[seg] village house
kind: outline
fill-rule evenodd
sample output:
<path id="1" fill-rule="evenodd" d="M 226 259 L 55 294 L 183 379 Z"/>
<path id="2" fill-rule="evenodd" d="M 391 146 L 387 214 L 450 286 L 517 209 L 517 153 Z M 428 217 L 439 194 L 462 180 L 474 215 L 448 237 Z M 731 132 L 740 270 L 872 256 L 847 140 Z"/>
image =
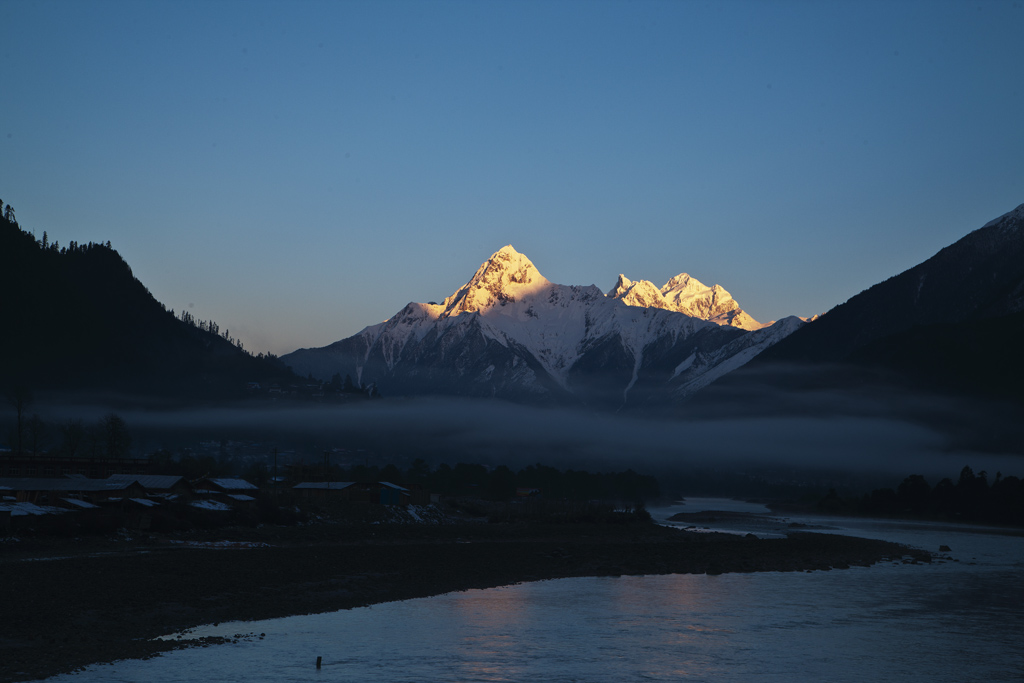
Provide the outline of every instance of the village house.
<path id="1" fill-rule="evenodd" d="M 149 496 L 170 500 L 181 498 L 187 499 L 193 496 L 193 487 L 184 477 L 176 475 L 132 475 L 116 474 L 108 477 L 107 481 L 122 481 L 127 479 L 135 481 L 142 485 Z"/>
<path id="2" fill-rule="evenodd" d="M 388 482 L 304 482 L 293 486 L 294 490 L 309 498 L 340 500 L 357 503 L 371 503 L 385 505 L 408 505 L 410 501 L 410 493 L 408 489 Z"/>
<path id="3" fill-rule="evenodd" d="M 326 481 L 328 482 L 302 482 L 292 487 L 292 490 L 306 498 L 322 500 L 342 500 L 351 502 L 355 484 L 354 482 Z"/>
<path id="4" fill-rule="evenodd" d="M 237 478 L 202 478 L 193 482 L 193 488 L 196 492 L 205 491 L 215 492 L 224 494 L 249 492 L 255 494 L 259 490 L 257 486 L 243 479 Z"/>
<path id="5" fill-rule="evenodd" d="M 59 520 L 53 519 L 71 512 L 67 509 L 48 505 L 38 505 L 28 502 L 5 502 L 0 504 L 0 532 L 6 535 L 10 534 L 22 527 L 34 526 L 40 524 L 45 528 L 56 528 L 60 526 Z"/>
<path id="6" fill-rule="evenodd" d="M 159 502 L 146 498 L 125 498 L 120 501 L 119 507 L 124 513 L 125 527 L 129 529 L 144 531 L 149 530 L 152 525 L 152 515 L 155 509 L 159 507 Z"/>
<path id="7" fill-rule="evenodd" d="M 259 493 L 259 488 L 246 480 L 238 478 L 203 478 L 192 483 L 194 495 L 205 495 L 234 507 L 250 507 L 254 505 L 256 500 L 255 496 Z"/>
<path id="8" fill-rule="evenodd" d="M 379 503 L 387 505 L 408 505 L 410 502 L 410 493 L 408 489 L 388 482 L 377 482 L 380 486 L 379 497 Z"/>
<path id="9" fill-rule="evenodd" d="M 44 505 L 58 505 L 62 499 L 71 498 L 97 504 L 112 498 L 144 498 L 147 490 L 132 477 L 120 480 L 92 479 L 80 476 L 61 478 L 8 478 L 0 479 L 0 485 L 10 491 L 5 491 L 5 496 L 13 496 L 16 502 L 25 502 Z"/>

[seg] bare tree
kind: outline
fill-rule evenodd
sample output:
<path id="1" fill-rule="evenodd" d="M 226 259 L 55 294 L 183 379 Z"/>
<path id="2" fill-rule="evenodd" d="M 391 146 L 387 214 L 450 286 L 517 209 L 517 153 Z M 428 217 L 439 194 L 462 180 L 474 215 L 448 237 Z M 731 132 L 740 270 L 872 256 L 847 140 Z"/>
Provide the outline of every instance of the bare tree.
<path id="1" fill-rule="evenodd" d="M 112 413 L 101 420 L 98 427 L 106 449 L 106 457 L 121 458 L 127 457 L 131 442 L 131 438 L 124 420 L 116 414 Z"/>
<path id="2" fill-rule="evenodd" d="M 58 427 L 61 437 L 61 442 L 60 449 L 65 456 L 73 457 L 82 446 L 86 435 L 82 420 L 68 420 Z"/>
<path id="3" fill-rule="evenodd" d="M 16 438 L 15 451 L 18 456 L 23 455 L 25 439 L 25 415 L 26 411 L 33 401 L 32 392 L 27 386 L 18 384 L 12 387 L 7 393 L 7 401 L 16 410 Z"/>
<path id="4" fill-rule="evenodd" d="M 27 421 L 27 429 L 29 441 L 29 449 L 33 457 L 40 455 L 46 434 L 46 424 L 37 414 L 33 414 L 31 418 Z"/>

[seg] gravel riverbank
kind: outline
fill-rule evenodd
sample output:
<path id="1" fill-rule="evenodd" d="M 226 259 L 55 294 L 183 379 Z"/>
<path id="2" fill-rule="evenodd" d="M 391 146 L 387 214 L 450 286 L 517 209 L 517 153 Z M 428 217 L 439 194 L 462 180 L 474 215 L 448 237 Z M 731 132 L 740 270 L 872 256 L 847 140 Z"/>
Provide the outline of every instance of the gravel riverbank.
<path id="1" fill-rule="evenodd" d="M 649 524 L 464 524 L 433 526 L 379 526 L 221 530 L 200 536 L 130 540 L 55 540 L 0 543 L 0 579 L 2 598 L 0 629 L 0 681 L 34 680 L 98 662 L 150 656 L 182 644 L 151 639 L 205 623 L 261 619 L 335 610 L 454 591 L 565 577 L 645 574 L 828 570 L 912 556 L 915 561 L 930 561 L 930 554 L 881 541 L 823 534 L 800 533 L 784 539 L 756 539 L 722 534 L 690 533 Z"/>

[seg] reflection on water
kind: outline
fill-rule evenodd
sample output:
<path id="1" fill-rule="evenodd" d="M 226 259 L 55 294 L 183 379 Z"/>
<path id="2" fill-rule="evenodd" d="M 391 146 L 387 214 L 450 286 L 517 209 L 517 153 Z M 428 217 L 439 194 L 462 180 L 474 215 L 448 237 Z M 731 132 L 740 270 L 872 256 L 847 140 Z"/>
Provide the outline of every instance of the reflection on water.
<path id="1" fill-rule="evenodd" d="M 460 654 L 452 661 L 460 663 L 463 680 L 496 681 L 508 680 L 508 676 L 518 676 L 516 663 L 518 644 L 515 638 L 515 633 L 526 628 L 535 617 L 532 603 L 522 594 L 515 591 L 496 592 L 490 600 L 484 601 L 470 599 L 453 601 L 444 606 L 451 613 L 440 616 L 447 621 L 464 625 L 459 630 L 458 641 L 450 644 Z"/>
<path id="2" fill-rule="evenodd" d="M 447 595 L 328 614 L 198 628 L 195 636 L 265 631 L 266 637 L 232 645 L 175 652 L 147 662 L 132 661 L 91 668 L 84 675 L 59 677 L 59 681 L 362 681 L 693 681 L 989 681 L 1020 680 L 1024 656 L 1024 538 L 988 535 L 935 525 L 835 519 L 849 533 L 889 538 L 936 550 L 941 543 L 954 548 L 947 560 L 929 565 L 892 564 L 830 572 L 699 575 L 567 579 Z M 323 670 L 313 667 L 317 656 L 323 656 Z"/>

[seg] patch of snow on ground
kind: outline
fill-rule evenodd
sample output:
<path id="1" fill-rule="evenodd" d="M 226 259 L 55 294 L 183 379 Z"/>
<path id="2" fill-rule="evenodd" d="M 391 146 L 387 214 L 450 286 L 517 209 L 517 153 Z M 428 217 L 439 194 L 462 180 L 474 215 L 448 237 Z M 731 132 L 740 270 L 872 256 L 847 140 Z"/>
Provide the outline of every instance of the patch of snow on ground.
<path id="1" fill-rule="evenodd" d="M 191 506 L 201 509 L 220 511 L 230 511 L 231 507 L 227 504 L 212 500 L 195 500 L 190 503 Z"/>
<path id="2" fill-rule="evenodd" d="M 675 368 L 671 378 L 678 376 L 682 372 L 692 366 L 696 358 L 696 352 L 692 353 Z"/>
<path id="3" fill-rule="evenodd" d="M 270 544 L 261 542 L 221 541 L 207 542 L 172 540 L 171 543 L 177 545 L 181 545 L 189 547 L 213 549 L 246 549 L 266 547 L 271 547 Z"/>

